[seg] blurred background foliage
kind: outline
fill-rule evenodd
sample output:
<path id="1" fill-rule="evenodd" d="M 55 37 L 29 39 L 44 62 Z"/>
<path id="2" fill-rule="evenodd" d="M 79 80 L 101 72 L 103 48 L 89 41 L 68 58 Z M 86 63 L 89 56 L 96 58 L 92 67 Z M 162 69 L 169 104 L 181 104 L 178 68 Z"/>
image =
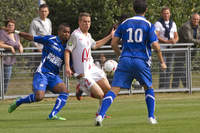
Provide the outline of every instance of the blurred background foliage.
<path id="1" fill-rule="evenodd" d="M 0 0 L 0 26 L 5 26 L 4 22 L 9 18 L 12 18 L 16 20 L 16 29 L 20 29 L 19 30 L 28 32 L 29 31 L 29 27 L 31 22 L 33 18 L 37 16 L 38 12 L 38 6 L 37 0 Z M 29 41 L 22 40 L 23 45 L 28 47 L 29 45 L 30 47 L 30 43 L 27 42 Z"/>
<path id="2" fill-rule="evenodd" d="M 109 33 L 110 30 L 115 23 L 119 23 L 125 19 L 125 18 L 130 17 L 134 15 L 132 8 L 132 0 L 46 0 L 46 1 L 50 8 L 50 13 L 49 17 L 53 24 L 53 34 L 56 34 L 57 28 L 60 23 L 65 22 L 69 23 L 72 29 L 72 31 L 78 27 L 78 17 L 79 13 L 84 11 L 89 12 L 92 16 L 92 25 L 90 31 L 94 39 L 98 40 L 104 36 Z M 16 28 L 22 31 L 28 32 L 30 24 L 33 18 L 38 16 L 38 0 L 0 0 L 0 26 L 4 26 L 4 21 L 8 18 L 13 18 L 17 21 Z M 148 0 L 148 10 L 145 17 L 153 23 L 160 17 L 160 12 L 162 7 L 167 6 L 171 8 L 172 16 L 173 20 L 176 22 L 178 28 L 185 22 L 188 20 L 193 12 L 197 12 L 200 13 L 200 0 Z M 29 46 L 29 43 L 23 40 L 25 42 L 24 46 Z"/>

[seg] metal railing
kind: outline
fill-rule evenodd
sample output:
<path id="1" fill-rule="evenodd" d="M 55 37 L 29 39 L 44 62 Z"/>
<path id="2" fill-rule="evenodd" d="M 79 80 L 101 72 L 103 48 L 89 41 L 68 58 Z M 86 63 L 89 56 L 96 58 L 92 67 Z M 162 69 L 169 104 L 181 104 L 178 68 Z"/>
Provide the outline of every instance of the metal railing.
<path id="1" fill-rule="evenodd" d="M 152 69 L 153 85 L 156 92 L 173 92 L 186 91 L 190 93 L 193 91 L 200 91 L 200 84 L 198 80 L 200 76 L 199 57 L 200 53 L 200 49 L 196 48 L 191 48 L 192 44 L 193 43 L 189 43 L 185 44 L 177 44 L 173 45 L 169 44 L 160 44 L 171 47 L 167 49 L 162 49 L 163 53 L 172 53 L 176 55 L 176 57 L 171 57 L 176 61 L 172 64 L 178 63 L 179 59 L 180 58 L 184 61 L 180 61 L 185 65 L 179 68 L 181 66 L 176 66 L 172 65 L 171 68 L 169 84 L 170 84 L 168 88 L 160 89 L 159 88 L 160 81 L 159 83 L 160 66 L 155 53 L 153 51 L 152 58 Z M 0 59 L 0 72 L 1 94 L 0 98 L 3 99 L 14 98 L 20 96 L 26 95 L 32 92 L 32 83 L 33 73 L 37 66 L 40 60 L 41 53 L 35 52 L 26 52 L 35 49 L 33 48 L 25 48 L 25 52 L 21 54 L 17 53 L 14 55 L 10 53 L 5 53 L 4 51 L 0 51 L 1 58 Z M 16 56 L 17 62 L 13 65 L 12 76 L 8 86 L 8 92 L 4 95 L 4 71 L 3 58 L 6 56 Z M 110 46 L 103 46 L 100 50 L 91 51 L 95 61 L 100 61 L 99 54 L 104 54 L 107 59 L 112 59 L 117 60 L 113 50 L 112 50 Z M 64 74 L 64 70 L 61 70 L 60 74 L 61 76 L 68 86 L 70 90 L 70 95 L 74 95 L 75 91 L 76 83 L 76 79 L 72 79 L 68 80 Z M 172 88 L 173 75 L 178 74 L 186 72 L 186 76 L 178 77 L 186 80 L 186 86 L 179 83 L 178 88 Z M 135 84 L 135 80 L 132 86 L 132 89 L 128 90 L 121 90 L 120 94 L 140 93 L 144 92 L 143 88 Z M 182 69 L 182 72 L 173 71 L 176 67 L 177 70 Z M 52 96 L 50 92 L 45 96 Z M 191 54 L 196 50 L 196 55 Z M 112 76 L 108 76 L 111 82 Z M 179 57 L 177 53 L 182 53 Z M 178 46 L 183 48 L 175 48 Z"/>

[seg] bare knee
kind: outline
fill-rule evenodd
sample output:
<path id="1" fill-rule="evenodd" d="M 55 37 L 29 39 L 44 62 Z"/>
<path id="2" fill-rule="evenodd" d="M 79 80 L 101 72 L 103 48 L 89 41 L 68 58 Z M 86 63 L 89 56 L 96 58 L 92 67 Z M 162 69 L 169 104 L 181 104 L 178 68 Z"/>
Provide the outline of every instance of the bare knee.
<path id="1" fill-rule="evenodd" d="M 64 83 L 60 83 L 58 84 L 53 88 L 53 92 L 58 94 L 59 93 L 66 92 L 64 93 L 69 93 L 69 90 L 67 89 L 65 84 Z"/>
<path id="2" fill-rule="evenodd" d="M 36 92 L 35 95 L 35 100 L 38 102 L 42 100 L 43 100 L 45 93 L 46 92 L 40 91 L 38 92 Z"/>

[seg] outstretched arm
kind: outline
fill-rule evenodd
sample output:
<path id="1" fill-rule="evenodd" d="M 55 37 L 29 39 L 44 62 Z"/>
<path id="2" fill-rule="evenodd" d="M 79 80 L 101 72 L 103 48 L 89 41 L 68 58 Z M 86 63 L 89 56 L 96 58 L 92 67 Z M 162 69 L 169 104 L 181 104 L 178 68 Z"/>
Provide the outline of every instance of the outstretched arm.
<path id="1" fill-rule="evenodd" d="M 95 49 L 99 48 L 108 42 L 113 36 L 115 31 L 114 28 L 113 28 L 109 35 L 108 35 L 102 39 L 98 41 L 96 41 L 96 45 L 92 48 Z"/>
<path id="2" fill-rule="evenodd" d="M 114 50 L 116 55 L 117 55 L 117 59 L 120 55 L 120 48 L 118 46 L 120 38 L 116 37 L 113 37 L 112 41 L 111 42 L 112 49 Z"/>
<path id="3" fill-rule="evenodd" d="M 34 39 L 33 35 L 29 34 L 29 33 L 17 31 L 15 29 L 15 33 L 19 34 L 19 36 L 23 37 L 25 39 L 31 41 L 35 40 Z"/>

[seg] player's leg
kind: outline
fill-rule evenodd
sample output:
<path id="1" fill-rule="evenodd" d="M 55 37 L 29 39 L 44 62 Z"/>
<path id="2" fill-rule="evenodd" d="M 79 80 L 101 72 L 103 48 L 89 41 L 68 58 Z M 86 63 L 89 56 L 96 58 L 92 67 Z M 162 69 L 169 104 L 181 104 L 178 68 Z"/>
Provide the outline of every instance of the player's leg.
<path id="1" fill-rule="evenodd" d="M 111 87 L 109 82 L 106 77 L 101 78 L 103 79 L 97 81 L 97 83 L 103 91 L 104 95 L 108 93 L 107 92 L 111 90 Z M 103 98 L 102 98 L 99 103 L 99 108 L 96 114 L 97 117 L 99 113 L 102 105 L 102 102 Z M 110 116 L 106 115 L 105 114 L 104 118 L 112 118 Z"/>
<path id="2" fill-rule="evenodd" d="M 138 66 L 137 68 L 139 69 L 135 69 L 138 71 L 135 71 L 135 77 L 140 83 L 144 88 L 145 90 L 145 99 L 147 107 L 148 113 L 148 117 L 151 123 L 151 124 L 155 124 L 158 122 L 155 119 L 154 113 L 155 109 L 155 98 L 154 91 L 152 85 L 152 77 L 150 68 L 146 63 L 141 60 L 142 61 L 137 61 Z"/>
<path id="3" fill-rule="evenodd" d="M 15 100 L 10 106 L 9 105 L 8 112 L 11 113 L 18 107 L 22 104 L 27 103 L 31 103 L 41 101 L 44 97 L 47 84 L 47 81 L 46 76 L 39 73 L 35 73 L 34 75 L 33 82 L 33 92 L 35 93 L 30 94 L 27 96 L 21 98 L 17 98 L 16 102 Z"/>
<path id="4" fill-rule="evenodd" d="M 120 88 L 130 88 L 132 83 L 133 77 L 131 73 L 127 67 L 133 68 L 132 67 L 126 64 L 126 60 L 120 60 L 120 61 L 118 65 L 117 70 L 115 71 L 112 83 L 112 87 L 111 90 L 106 93 L 103 99 L 101 108 L 99 114 L 99 115 L 96 119 L 96 126 L 101 126 L 102 124 L 103 118 L 105 114 L 113 102 L 115 98 L 118 94 L 120 90 Z"/>
<path id="5" fill-rule="evenodd" d="M 55 104 L 51 112 L 48 117 L 48 119 L 55 120 L 66 120 L 65 118 L 59 117 L 57 115 L 59 112 L 65 105 L 69 95 L 69 92 L 64 83 L 60 78 L 59 76 L 55 76 L 51 77 L 50 75 L 49 79 L 49 83 L 48 88 L 52 88 L 50 90 L 54 93 L 59 94 L 59 95 L 56 100 Z"/>
<path id="6" fill-rule="evenodd" d="M 100 79 L 102 80 L 97 81 L 97 83 L 103 91 L 105 95 L 110 89 L 111 91 L 111 87 L 107 78 L 106 77 L 104 78 Z"/>
<path id="7" fill-rule="evenodd" d="M 147 86 L 144 86 L 145 92 L 145 99 L 147 107 L 148 113 L 148 118 L 150 123 L 153 124 L 157 124 L 157 122 L 154 115 L 155 109 L 155 96 L 154 91 L 152 86 L 148 88 Z"/>
<path id="8" fill-rule="evenodd" d="M 113 102 L 113 101 L 119 92 L 120 91 L 120 87 L 111 87 L 113 88 L 109 91 L 108 92 L 104 97 L 102 101 L 102 106 L 101 104 L 100 110 L 97 117 L 96 116 L 96 120 L 95 125 L 97 126 L 101 126 L 102 124 L 102 122 L 107 111 Z"/>

